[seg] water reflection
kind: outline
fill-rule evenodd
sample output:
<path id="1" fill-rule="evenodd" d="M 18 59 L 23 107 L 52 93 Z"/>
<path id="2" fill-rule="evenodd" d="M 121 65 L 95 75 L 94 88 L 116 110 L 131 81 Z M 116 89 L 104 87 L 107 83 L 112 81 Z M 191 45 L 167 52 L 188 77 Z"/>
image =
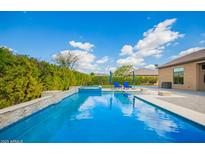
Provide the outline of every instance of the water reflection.
<path id="1" fill-rule="evenodd" d="M 136 119 L 142 121 L 147 125 L 147 129 L 153 130 L 156 131 L 157 134 L 161 136 L 167 137 L 165 133 L 178 132 L 178 126 L 175 122 L 172 116 L 172 119 L 171 116 L 168 114 L 160 110 L 155 107 L 149 105 L 137 99 L 136 98 L 135 107 L 135 111 L 133 115 L 131 116 L 135 116 Z"/>
<path id="2" fill-rule="evenodd" d="M 160 136 L 166 136 L 167 138 L 167 133 L 179 132 L 178 131 L 178 126 L 172 117 L 168 114 L 163 111 L 158 109 L 155 107 L 145 103 L 136 98 L 135 98 L 131 95 L 125 95 L 115 94 L 116 99 L 121 103 L 118 104 L 120 108 L 123 115 L 124 116 L 128 116 L 134 118 L 138 121 L 140 120 L 141 121 L 145 124 L 146 128 L 144 128 L 153 131 L 154 131 Z"/>
<path id="3" fill-rule="evenodd" d="M 133 97 L 133 108 L 135 108 L 135 97 Z"/>
<path id="4" fill-rule="evenodd" d="M 85 99 L 85 101 L 79 108 L 77 113 L 72 116 L 71 120 L 75 120 L 88 119 L 92 119 L 93 117 L 91 111 L 94 107 L 95 106 L 95 102 L 93 101 L 92 97 L 88 97 L 86 101 Z"/>
<path id="5" fill-rule="evenodd" d="M 108 95 L 98 96 L 91 96 L 86 99 L 83 104 L 82 103 L 80 107 L 79 108 L 77 113 L 72 116 L 71 120 L 77 120 L 90 119 L 94 118 L 93 111 L 94 113 L 94 108 L 95 108 L 100 105 L 106 107 L 104 106 L 109 106 L 110 111 L 112 109 L 112 105 L 113 97 L 111 94 L 106 94 Z"/>
<path id="6" fill-rule="evenodd" d="M 110 111 L 112 108 L 112 97 L 110 97 L 110 102 L 109 100 L 110 105 L 110 109 L 109 107 Z"/>
<path id="7" fill-rule="evenodd" d="M 177 132 L 178 130 L 178 126 L 170 115 L 165 113 L 165 112 L 158 109 L 137 99 L 136 99 L 131 95 L 124 95 L 121 93 L 116 93 L 112 94 L 105 94 L 102 96 L 91 96 L 86 99 L 82 105 L 78 108 L 78 112 L 76 112 L 71 119 L 72 120 L 78 120 L 93 119 L 97 113 L 94 113 L 95 109 L 96 108 L 100 107 L 104 107 L 105 110 L 107 105 L 109 110 L 112 110 L 113 108 L 118 109 L 121 114 L 126 117 L 130 117 L 142 122 L 145 124 L 145 129 L 153 131 L 155 131 L 158 135 L 167 137 L 166 133 Z M 116 109 L 115 111 L 112 112 L 116 112 Z"/>
<path id="8" fill-rule="evenodd" d="M 133 106 L 131 105 L 132 103 L 131 99 L 132 100 L 131 96 L 132 97 L 131 95 L 125 95 L 121 93 L 117 93 L 114 95 L 116 99 L 118 102 L 117 104 L 123 115 L 124 116 L 126 116 L 130 117 L 133 113 Z"/>

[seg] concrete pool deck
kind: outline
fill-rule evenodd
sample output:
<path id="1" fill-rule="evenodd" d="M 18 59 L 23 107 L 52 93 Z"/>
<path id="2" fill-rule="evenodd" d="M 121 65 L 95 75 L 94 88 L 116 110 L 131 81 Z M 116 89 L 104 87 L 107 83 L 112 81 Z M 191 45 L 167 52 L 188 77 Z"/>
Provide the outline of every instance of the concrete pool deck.
<path id="1" fill-rule="evenodd" d="M 165 89 L 154 87 L 145 87 L 145 89 L 146 89 L 153 92 L 154 91 L 156 95 L 157 98 L 164 101 L 183 107 L 193 110 L 197 112 L 204 113 L 205 115 L 205 91 L 195 91 L 183 90 L 169 89 Z M 162 97 L 157 95 L 158 91 L 166 91 L 171 92 L 171 96 L 164 96 Z"/>
<path id="2" fill-rule="evenodd" d="M 205 114 L 197 111 L 174 104 L 170 103 L 166 101 L 160 100 L 159 97 L 158 97 L 151 95 L 135 95 L 136 97 L 146 101 L 150 103 L 160 107 L 164 109 L 172 112 L 183 117 L 199 124 L 205 126 Z M 162 95 L 161 97 L 163 97 Z"/>
<path id="3" fill-rule="evenodd" d="M 134 90 L 122 90 L 124 91 L 132 94 L 141 99 L 165 109 L 181 116 L 195 122 L 204 126 L 205 126 L 205 92 L 201 91 L 193 91 L 181 90 L 169 89 L 165 89 L 154 87 L 143 87 L 139 86 L 138 89 Z M 169 96 L 159 96 L 158 93 L 160 91 L 167 91 L 171 93 L 171 95 Z M 139 90 L 143 88 L 143 91 Z"/>

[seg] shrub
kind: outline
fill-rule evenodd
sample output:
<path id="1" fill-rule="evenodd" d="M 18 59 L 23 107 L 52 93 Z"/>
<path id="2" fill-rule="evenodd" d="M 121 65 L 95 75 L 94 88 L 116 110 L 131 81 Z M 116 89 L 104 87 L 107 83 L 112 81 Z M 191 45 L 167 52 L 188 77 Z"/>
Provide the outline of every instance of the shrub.
<path id="1" fill-rule="evenodd" d="M 42 90 L 65 90 L 69 89 L 69 86 L 82 85 L 87 85 L 92 80 L 90 75 L 71 70 L 67 68 L 61 67 L 44 61 L 40 61 L 34 58 L 29 57 L 24 55 L 19 55 L 12 53 L 8 48 L 1 47 L 0 50 L 0 108 L 6 107 L 36 98 L 40 97 Z"/>
<path id="2" fill-rule="evenodd" d="M 153 76 L 135 76 L 134 83 L 133 82 L 133 77 L 131 76 L 113 76 L 112 80 L 112 84 L 114 82 L 119 82 L 121 84 L 126 81 L 127 82 L 131 85 L 152 85 L 157 82 L 157 77 Z M 92 82 L 91 80 L 90 85 L 108 85 L 109 83 L 109 76 L 92 76 Z"/>

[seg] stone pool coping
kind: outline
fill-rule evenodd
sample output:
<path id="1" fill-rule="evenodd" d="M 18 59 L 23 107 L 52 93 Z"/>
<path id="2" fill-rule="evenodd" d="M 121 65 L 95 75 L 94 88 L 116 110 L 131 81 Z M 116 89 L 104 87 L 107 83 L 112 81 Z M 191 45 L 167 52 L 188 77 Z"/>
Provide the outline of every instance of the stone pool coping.
<path id="1" fill-rule="evenodd" d="M 163 100 L 157 99 L 157 97 L 156 96 L 148 95 L 134 95 L 135 97 L 148 102 L 149 103 L 160 107 L 164 109 L 187 119 L 203 126 L 205 126 L 205 114 L 189 109 L 184 107 L 173 104 L 170 103 Z M 162 95 L 161 97 L 163 97 Z"/>
<path id="2" fill-rule="evenodd" d="M 65 98 L 69 96 L 78 92 L 78 87 L 72 87 L 70 90 L 66 91 L 52 91 L 44 92 L 43 97 L 39 98 L 29 101 L 19 104 L 2 109 L 0 109 L 0 129 L 2 129 L 22 119 L 27 117 L 32 114 L 37 112 L 51 105 L 58 103 Z"/>

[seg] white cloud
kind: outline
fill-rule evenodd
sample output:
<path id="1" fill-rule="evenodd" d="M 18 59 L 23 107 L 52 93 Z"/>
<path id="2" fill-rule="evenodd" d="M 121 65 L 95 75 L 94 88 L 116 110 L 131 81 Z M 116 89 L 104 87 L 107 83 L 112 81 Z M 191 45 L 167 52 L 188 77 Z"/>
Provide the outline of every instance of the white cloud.
<path id="1" fill-rule="evenodd" d="M 171 31 L 171 27 L 176 21 L 175 17 L 174 19 L 168 19 L 160 23 L 153 28 L 148 30 L 148 31 L 143 34 L 144 38 L 141 40 L 139 40 L 135 47 L 136 50 L 138 50 L 138 54 L 143 56 L 146 57 L 146 56 L 159 55 L 162 53 L 166 45 L 181 37 L 185 36 L 184 35 L 179 33 L 180 32 Z"/>
<path id="2" fill-rule="evenodd" d="M 113 72 L 118 68 L 113 66 L 112 66 L 109 66 L 105 67 L 105 68 L 103 73 L 107 73 L 111 71 Z"/>
<path id="3" fill-rule="evenodd" d="M 73 47 L 78 49 L 66 50 L 64 50 L 60 52 L 62 55 L 66 55 L 67 54 L 72 53 L 76 56 L 77 56 L 79 60 L 78 60 L 77 64 L 76 69 L 77 70 L 81 72 L 87 72 L 85 73 L 95 72 L 99 72 L 103 70 L 104 71 L 105 66 L 101 65 L 107 62 L 107 61 L 111 59 L 107 56 L 103 56 L 105 57 L 99 58 L 96 62 L 96 57 L 93 52 L 90 52 L 94 46 L 93 44 L 88 43 L 84 43 L 72 41 L 69 42 L 69 44 Z M 51 57 L 55 59 L 56 54 L 55 56 L 55 54 Z"/>
<path id="4" fill-rule="evenodd" d="M 96 63 L 101 64 L 107 63 L 106 62 L 110 59 L 108 58 L 110 57 L 106 56 L 104 57 L 103 57 L 100 59 L 96 61 Z"/>
<path id="5" fill-rule="evenodd" d="M 205 40 L 203 40 L 199 41 L 200 44 L 204 44 L 205 42 Z"/>
<path id="6" fill-rule="evenodd" d="M 89 72 L 96 69 L 97 66 L 96 65 L 94 62 L 96 58 L 95 55 L 90 53 L 91 52 L 80 50 L 66 50 L 59 52 L 63 55 L 65 55 L 69 53 L 70 52 L 77 56 L 79 59 L 78 63 L 77 64 L 77 70 L 80 71 L 85 72 Z M 53 57 L 54 59 L 56 55 L 53 55 Z"/>
<path id="7" fill-rule="evenodd" d="M 109 70 L 111 70 L 113 72 L 118 68 L 116 67 L 110 67 Z"/>
<path id="8" fill-rule="evenodd" d="M 156 66 L 152 64 L 150 64 L 143 67 L 146 67 L 144 68 L 152 69 L 156 69 Z"/>
<path id="9" fill-rule="evenodd" d="M 143 58 L 137 57 L 134 55 L 130 56 L 129 56 L 125 58 L 119 59 L 117 60 L 117 64 L 122 65 L 128 65 L 141 66 L 145 65 L 144 60 Z"/>
<path id="10" fill-rule="evenodd" d="M 88 73 L 92 71 L 95 71 L 97 68 L 98 67 L 96 63 L 95 64 L 96 57 L 93 53 L 89 52 L 94 48 L 94 45 L 87 42 L 84 43 L 80 42 L 73 41 L 69 41 L 69 43 L 72 47 L 77 48 L 79 49 L 69 50 L 64 50 L 60 52 L 63 55 L 65 55 L 69 53 L 70 52 L 74 54 L 74 55 L 78 57 L 79 61 L 78 59 L 76 70 L 83 72 L 87 72 Z M 53 55 L 53 58 L 55 58 L 55 55 Z"/>
<path id="11" fill-rule="evenodd" d="M 120 55 L 125 55 L 128 57 L 118 59 L 117 62 L 117 64 L 122 65 L 126 65 L 128 64 L 133 65 L 136 67 L 138 65 L 142 66 L 145 65 L 144 58 L 146 57 L 153 56 L 157 58 L 161 57 L 163 52 L 167 46 L 168 46 L 177 39 L 183 37 L 184 35 L 177 32 L 171 30 L 172 26 L 176 21 L 176 19 L 174 18 L 172 19 L 168 19 L 156 25 L 151 29 L 150 29 L 143 34 L 143 39 L 139 40 L 134 47 L 134 48 L 130 45 L 124 45 L 122 49 Z"/>
<path id="12" fill-rule="evenodd" d="M 192 47 L 194 48 L 190 48 L 186 50 L 179 52 L 179 54 L 178 55 L 174 55 L 170 58 L 173 59 L 184 56 L 191 53 L 198 51 L 202 49 L 204 49 L 204 47 Z"/>
<path id="13" fill-rule="evenodd" d="M 176 46 L 179 45 L 179 42 L 176 42 L 172 44 L 172 46 Z"/>
<path id="14" fill-rule="evenodd" d="M 120 56 L 131 55 L 133 54 L 133 47 L 130 45 L 124 45 L 121 50 Z"/>
<path id="15" fill-rule="evenodd" d="M 88 42 L 82 43 L 83 42 L 69 41 L 69 43 L 72 47 L 77 48 L 88 51 L 92 51 L 92 50 L 94 47 L 94 45 Z"/>

